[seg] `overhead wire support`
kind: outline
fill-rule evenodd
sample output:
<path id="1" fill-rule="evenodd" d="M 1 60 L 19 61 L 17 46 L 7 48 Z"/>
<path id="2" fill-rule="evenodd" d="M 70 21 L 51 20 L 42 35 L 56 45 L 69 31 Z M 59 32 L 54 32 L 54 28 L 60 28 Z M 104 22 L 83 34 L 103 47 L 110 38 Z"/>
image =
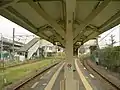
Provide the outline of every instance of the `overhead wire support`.
<path id="1" fill-rule="evenodd" d="M 120 45 L 120 24 L 118 28 L 119 28 L 119 47 Z"/>
<path id="2" fill-rule="evenodd" d="M 14 59 L 14 53 L 15 55 L 14 46 L 14 42 L 15 32 L 15 28 L 13 28 L 13 61 Z"/>

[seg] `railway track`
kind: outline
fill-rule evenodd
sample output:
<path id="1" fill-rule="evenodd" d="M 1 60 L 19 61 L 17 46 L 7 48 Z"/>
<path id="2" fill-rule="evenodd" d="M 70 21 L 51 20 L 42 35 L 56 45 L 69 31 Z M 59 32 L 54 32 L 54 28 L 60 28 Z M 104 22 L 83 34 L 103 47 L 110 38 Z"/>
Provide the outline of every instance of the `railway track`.
<path id="1" fill-rule="evenodd" d="M 119 83 L 116 84 L 108 79 L 106 76 L 101 73 L 96 69 L 89 65 L 87 60 L 85 60 L 84 59 L 83 64 L 87 69 L 89 71 L 93 74 L 97 76 L 98 78 L 102 78 L 106 83 L 108 83 L 117 90 L 120 90 L 120 83 L 118 84 Z M 112 88 L 111 90 L 113 90 Z"/>
<path id="2" fill-rule="evenodd" d="M 35 73 L 31 75 L 27 77 L 26 77 L 23 79 L 15 83 L 5 87 L 4 90 L 19 90 L 19 88 L 20 88 L 29 82 L 33 80 L 38 76 L 46 72 L 52 68 L 53 67 L 59 64 L 61 62 L 57 62 L 51 65 L 46 67 L 46 68 L 38 70 L 32 73 Z"/>

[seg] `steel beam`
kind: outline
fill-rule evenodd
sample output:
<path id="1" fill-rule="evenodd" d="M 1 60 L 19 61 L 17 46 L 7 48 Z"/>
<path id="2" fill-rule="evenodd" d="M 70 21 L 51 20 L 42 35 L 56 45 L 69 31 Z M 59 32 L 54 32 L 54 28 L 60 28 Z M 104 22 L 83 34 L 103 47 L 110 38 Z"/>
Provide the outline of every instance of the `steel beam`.
<path id="1" fill-rule="evenodd" d="M 0 8 L 4 8 L 10 6 L 11 6 L 21 0 L 2 0 L 0 3 Z"/>
<path id="2" fill-rule="evenodd" d="M 64 21 L 65 21 L 65 17 L 66 15 L 65 14 L 66 10 L 65 9 L 65 5 L 64 0 L 62 0 L 61 3 L 61 11 L 62 15 L 60 16 L 63 18 L 60 18 Z M 64 23 L 64 27 L 65 29 L 65 25 Z"/>
<path id="3" fill-rule="evenodd" d="M 120 10 L 102 25 L 100 26 L 99 31 L 106 30 L 106 29 L 110 29 L 109 27 L 111 27 L 111 26 L 115 26 L 116 24 L 120 24 L 119 18 L 120 19 Z M 115 24 L 114 22 L 116 22 Z M 111 23 L 112 23 L 112 24 Z M 113 23 L 114 23 L 114 24 Z"/>
<path id="4" fill-rule="evenodd" d="M 62 40 L 62 37 L 57 34 L 55 30 L 50 29 L 50 31 L 54 34 L 56 38 L 60 43 L 61 44 L 63 45 L 61 46 L 65 46 L 65 42 L 63 38 Z"/>
<path id="5" fill-rule="evenodd" d="M 112 28 L 117 25 L 120 24 L 120 11 L 119 11 L 114 15 L 102 25 L 101 25 L 99 29 L 100 33 L 96 33 L 96 36 L 100 34 L 101 34 L 106 31 L 110 29 L 111 28 Z M 84 41 L 84 43 L 89 40 L 95 37 L 95 36 L 90 38 L 89 38 L 93 33 L 94 35 L 94 32 L 89 35 L 87 37 Z"/>
<path id="6" fill-rule="evenodd" d="M 49 38 L 40 33 L 37 33 L 37 30 L 35 26 L 24 17 L 19 13 L 14 10 L 10 5 L 9 7 L 5 9 L 1 9 L 0 11 L 0 15 L 1 15 L 12 21 L 21 26 L 33 33 L 51 42 L 53 42 L 49 40 Z"/>
<path id="7" fill-rule="evenodd" d="M 52 2 L 50 1 L 63 1 L 61 0 L 34 0 L 34 2 L 37 2 L 44 1 L 44 2 L 48 1 Z M 83 0 L 86 1 L 105 1 L 103 0 Z M 30 0 L 21 0 L 18 2 L 28 2 Z M 82 0 L 75 0 L 78 1 L 84 1 Z M 117 0 L 111 0 L 114 1 L 119 1 Z"/>
<path id="8" fill-rule="evenodd" d="M 13 2 L 13 0 L 4 0 L 0 1 L 0 7 L 7 5 Z"/>
<path id="9" fill-rule="evenodd" d="M 97 15 L 108 5 L 111 0 L 106 0 L 104 1 L 99 5 L 98 6 L 97 8 L 92 11 L 84 21 L 86 22 L 84 23 L 82 23 L 79 28 L 75 30 L 74 35 L 74 39 L 75 37 L 74 42 L 75 42 L 82 36 L 80 34 L 84 32 L 85 28 Z"/>
<path id="10" fill-rule="evenodd" d="M 41 32 L 47 30 L 51 31 L 58 41 L 58 43 L 59 41 L 61 45 L 64 46 L 65 46 L 65 42 L 64 41 L 60 35 L 56 33 L 56 32 L 52 27 L 50 28 L 47 29 L 47 28 L 42 29 L 42 31 L 40 29 L 40 33 Z"/>
<path id="11" fill-rule="evenodd" d="M 118 12 L 109 19 L 102 25 L 98 28 L 99 33 L 98 31 L 97 35 L 101 34 L 106 31 L 110 29 L 111 28 L 112 28 L 117 25 L 120 24 L 120 9 Z M 84 41 L 84 42 L 89 40 L 89 38 L 93 33 L 94 35 L 94 29 L 93 32 L 89 35 L 88 35 Z M 76 43 L 75 41 L 74 43 Z M 93 38 L 94 38 L 94 37 L 93 36 Z M 79 39 L 80 39 L 80 38 L 79 37 Z M 90 39 L 91 39 L 91 38 L 90 37 Z"/>
<path id="12" fill-rule="evenodd" d="M 61 44 L 63 46 L 65 46 L 65 43 L 61 36 L 58 34 L 56 32 L 52 27 L 47 24 L 43 26 L 37 29 L 39 30 L 37 31 L 42 32 L 47 30 L 51 31 L 56 38 Z"/>
<path id="13" fill-rule="evenodd" d="M 99 28 L 91 24 L 90 24 L 86 26 L 88 27 L 88 28 L 93 30 L 97 32 L 101 32 L 97 29 Z M 79 25 L 82 23 L 86 24 L 85 23 L 85 22 L 78 20 L 74 21 Z M 85 30 L 84 29 L 84 31 L 85 31 Z"/>
<path id="14" fill-rule="evenodd" d="M 39 5 L 34 2 L 32 0 L 28 2 L 27 2 L 35 11 L 47 21 L 48 21 L 48 22 L 55 30 L 63 39 L 65 35 L 65 31 L 57 24 L 55 20 L 51 19 L 53 18 L 49 16 L 43 9 L 39 7 Z"/>
<path id="15" fill-rule="evenodd" d="M 92 29 L 93 32 L 92 33 L 96 32 L 100 34 L 101 32 L 98 30 L 100 29 L 94 28 L 93 29 L 89 27 L 91 31 Z M 82 38 L 84 36 L 86 38 L 88 37 L 84 35 L 84 34 L 83 32 L 80 36 L 82 37 L 79 38 L 78 39 L 76 42 L 76 40 L 73 41 L 74 45 L 79 39 Z"/>
<path id="16" fill-rule="evenodd" d="M 48 27 L 48 24 L 44 24 L 46 25 L 41 26 L 38 28 L 36 29 L 40 32 L 42 32 L 47 29 L 45 28 Z"/>
<path id="17" fill-rule="evenodd" d="M 8 12 L 13 16 L 15 16 L 15 18 L 16 18 L 20 21 L 24 22 L 25 23 L 29 26 L 30 26 L 35 29 L 36 29 L 36 28 L 28 19 L 23 16 L 18 12 L 11 6 L 9 6 L 5 9 L 4 10 Z"/>
<path id="18" fill-rule="evenodd" d="M 60 0 L 33 0 L 34 2 L 38 2 L 42 1 L 46 2 L 47 1 L 62 1 Z M 29 2 L 31 0 L 21 0 L 18 2 Z"/>

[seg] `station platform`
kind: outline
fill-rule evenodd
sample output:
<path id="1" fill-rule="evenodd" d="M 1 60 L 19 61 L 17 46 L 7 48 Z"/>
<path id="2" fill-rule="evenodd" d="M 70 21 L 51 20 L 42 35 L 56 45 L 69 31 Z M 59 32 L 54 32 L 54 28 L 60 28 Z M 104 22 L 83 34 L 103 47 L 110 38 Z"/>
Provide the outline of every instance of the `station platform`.
<path id="1" fill-rule="evenodd" d="M 117 88 L 107 81 L 92 69 L 89 67 L 87 67 L 88 65 L 89 66 L 90 65 L 91 67 L 98 68 L 98 70 L 96 70 L 102 72 L 102 69 L 100 69 L 100 66 L 96 66 L 96 64 L 90 61 L 88 61 L 86 66 L 85 64 L 86 63 L 81 63 L 83 62 L 78 59 L 76 57 L 73 61 L 72 67 L 70 68 L 68 68 L 68 62 L 62 62 L 55 66 L 50 69 L 44 73 L 40 75 L 39 75 L 24 85 L 18 89 L 16 90 L 119 90 L 119 85 L 118 87 L 118 88 Z M 120 85 L 119 82 L 119 80 L 116 80 L 116 83 Z M 110 74 L 105 74 L 112 78 Z M 104 71 L 103 71 L 104 73 L 106 72 Z"/>

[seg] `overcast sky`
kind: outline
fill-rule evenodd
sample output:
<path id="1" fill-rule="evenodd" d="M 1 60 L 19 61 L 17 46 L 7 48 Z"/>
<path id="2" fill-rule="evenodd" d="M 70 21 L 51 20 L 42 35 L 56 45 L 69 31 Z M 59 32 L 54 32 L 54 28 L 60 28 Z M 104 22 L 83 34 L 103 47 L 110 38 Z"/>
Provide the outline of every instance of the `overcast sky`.
<path id="1" fill-rule="evenodd" d="M 110 44 L 111 42 L 110 36 L 113 35 L 114 37 L 115 43 L 116 41 L 115 46 L 116 46 L 120 45 L 120 41 L 119 43 L 120 39 L 120 25 L 117 26 L 111 29 L 106 32 L 104 32 L 104 33 L 100 35 L 99 42 L 100 40 L 99 44 L 102 46 L 105 46 L 106 44 Z M 104 39 L 104 37 L 105 37 L 105 38 Z"/>
<path id="2" fill-rule="evenodd" d="M 15 36 L 16 40 L 22 41 L 23 43 L 27 43 L 29 41 L 33 38 L 33 36 L 25 37 L 27 36 L 20 37 L 16 35 L 33 35 L 33 34 L 20 26 L 16 24 L 1 16 L 0 17 L 0 34 L 1 32 L 3 36 L 9 38 L 13 39 L 12 38 L 13 32 L 13 28 L 15 28 Z M 99 40 L 100 40 L 104 37 L 110 32 L 111 32 L 108 36 L 98 43 L 102 46 L 106 46 L 105 45 L 110 43 L 110 36 L 111 34 L 116 36 L 114 38 L 116 42 L 119 42 L 120 40 L 119 41 L 120 37 L 119 39 L 120 34 L 119 36 L 120 32 L 119 33 L 120 29 L 120 25 L 118 26 L 117 26 L 102 34 L 100 36 Z M 119 43 L 116 43 L 116 45 L 120 45 Z"/>
<path id="3" fill-rule="evenodd" d="M 8 20 L 9 20 L 1 16 L 0 16 L 0 33 L 2 33 L 3 36 L 7 38 L 9 38 L 12 39 L 13 36 L 13 28 L 15 28 L 15 38 L 16 38 L 16 40 L 19 40 L 23 42 L 25 42 L 25 41 L 27 42 L 30 41 L 33 38 L 33 36 L 26 37 L 26 35 L 34 35 L 30 32 L 23 28 L 22 27 Z M 22 35 L 22 37 L 16 35 Z M 25 40 L 25 39 L 27 39 Z M 27 40 L 27 41 L 26 40 Z"/>

